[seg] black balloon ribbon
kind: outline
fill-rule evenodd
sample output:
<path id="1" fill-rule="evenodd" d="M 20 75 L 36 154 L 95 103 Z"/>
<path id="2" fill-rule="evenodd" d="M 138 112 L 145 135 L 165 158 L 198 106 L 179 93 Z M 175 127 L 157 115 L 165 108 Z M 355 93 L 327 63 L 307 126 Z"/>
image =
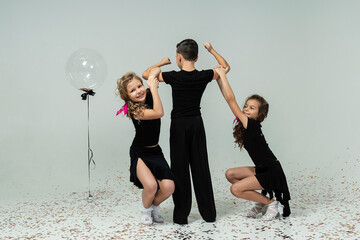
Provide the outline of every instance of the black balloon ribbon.
<path id="1" fill-rule="evenodd" d="M 87 91 L 83 90 L 86 92 L 81 95 L 82 99 L 83 100 L 87 100 L 88 95 L 94 96 L 95 94 L 96 93 L 92 91 L 94 90 L 85 90 Z"/>
<path id="2" fill-rule="evenodd" d="M 88 95 L 93 96 L 95 95 L 95 92 L 91 90 L 85 89 L 87 90 L 81 89 L 86 92 L 81 95 L 82 99 L 83 100 L 87 100 L 87 106 L 88 130 L 88 168 L 89 194 L 88 199 L 87 197 L 88 202 L 91 202 L 92 200 L 92 196 L 90 190 L 90 184 L 91 180 L 90 171 L 90 166 L 92 162 L 94 165 L 94 169 L 96 166 L 96 164 L 93 158 L 93 154 L 94 155 L 92 150 L 90 147 L 90 110 L 89 103 L 90 97 L 88 97 Z"/>

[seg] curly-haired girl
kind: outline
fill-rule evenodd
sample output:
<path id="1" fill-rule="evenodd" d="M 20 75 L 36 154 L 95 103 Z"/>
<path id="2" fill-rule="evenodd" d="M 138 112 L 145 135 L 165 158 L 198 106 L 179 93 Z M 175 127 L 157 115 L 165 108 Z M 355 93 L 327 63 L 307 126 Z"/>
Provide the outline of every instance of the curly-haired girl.
<path id="1" fill-rule="evenodd" d="M 129 72 L 117 80 L 117 91 L 121 98 L 125 101 L 125 105 L 118 111 L 118 114 L 124 111 L 124 115 L 132 119 L 136 133 L 130 148 L 130 156 L 131 160 L 130 167 L 130 181 L 138 187 L 142 189 L 141 222 L 147 225 L 156 222 L 161 223 L 165 221 L 159 213 L 159 204 L 171 196 L 174 191 L 174 179 L 173 175 L 158 143 L 160 131 L 160 118 L 164 115 L 162 104 L 158 92 L 158 83 L 157 76 L 160 72 L 159 67 L 152 70 L 147 84 L 149 88 L 145 89 L 141 79 L 134 72 Z"/>

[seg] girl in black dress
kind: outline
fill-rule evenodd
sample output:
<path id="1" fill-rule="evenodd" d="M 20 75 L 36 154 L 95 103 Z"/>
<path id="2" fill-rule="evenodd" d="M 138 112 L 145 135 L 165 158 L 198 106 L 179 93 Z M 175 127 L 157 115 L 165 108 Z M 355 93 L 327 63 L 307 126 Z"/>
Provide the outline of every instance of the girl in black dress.
<path id="1" fill-rule="evenodd" d="M 218 83 L 223 95 L 235 116 L 236 123 L 233 134 L 236 142 L 240 148 L 244 147 L 248 152 L 256 167 L 239 167 L 226 170 L 226 177 L 231 184 L 231 193 L 237 197 L 256 202 L 254 206 L 246 215 L 248 217 L 255 217 L 262 212 L 262 209 L 267 206 L 266 213 L 260 218 L 264 220 L 271 220 L 281 215 L 285 217 L 290 216 L 290 209 L 289 205 L 290 195 L 287 184 L 286 178 L 280 163 L 270 149 L 261 130 L 261 123 L 267 116 L 269 106 L 265 99 L 258 95 L 253 95 L 247 99 L 242 112 L 236 101 L 232 90 L 227 80 L 226 73 L 226 69 L 219 67 L 215 69 L 218 73 L 220 77 Z M 272 199 L 275 192 L 276 200 Z M 255 190 L 262 190 L 261 194 Z M 267 193 L 269 193 L 270 197 L 266 197 Z"/>
<path id="2" fill-rule="evenodd" d="M 160 130 L 160 118 L 164 115 L 162 104 L 158 92 L 158 83 L 157 76 L 160 72 L 160 68 L 155 68 L 152 71 L 147 84 L 149 88 L 145 89 L 141 79 L 135 73 L 131 72 L 127 73 L 117 80 L 117 89 L 121 98 L 125 101 L 125 105 L 118 111 L 118 114 L 123 111 L 126 116 L 132 119 L 136 132 L 134 139 L 130 148 L 130 181 L 138 187 L 142 189 L 141 222 L 147 225 L 156 222 L 161 223 L 165 221 L 159 213 L 159 204 L 171 196 L 174 191 L 174 179 L 173 175 L 158 143 Z"/>

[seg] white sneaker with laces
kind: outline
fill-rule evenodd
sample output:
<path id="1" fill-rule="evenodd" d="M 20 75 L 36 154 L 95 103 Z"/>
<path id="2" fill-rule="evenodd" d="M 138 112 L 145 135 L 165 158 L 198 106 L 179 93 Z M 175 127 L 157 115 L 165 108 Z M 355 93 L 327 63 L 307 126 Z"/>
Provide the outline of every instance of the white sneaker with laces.
<path id="1" fill-rule="evenodd" d="M 160 206 L 158 206 L 152 205 L 152 210 L 153 208 L 151 215 L 154 221 L 154 222 L 158 223 L 162 223 L 164 222 L 164 218 L 161 216 L 159 212 Z"/>
<path id="2" fill-rule="evenodd" d="M 261 218 L 262 220 L 269 221 L 274 219 L 278 217 L 281 218 L 283 213 L 283 206 L 280 202 L 276 201 L 275 201 L 271 203 L 270 203 L 266 212 Z"/>
<path id="3" fill-rule="evenodd" d="M 251 217 L 255 218 L 259 213 L 262 213 L 262 210 L 265 205 L 266 204 L 258 203 L 258 202 L 246 213 L 246 217 Z"/>

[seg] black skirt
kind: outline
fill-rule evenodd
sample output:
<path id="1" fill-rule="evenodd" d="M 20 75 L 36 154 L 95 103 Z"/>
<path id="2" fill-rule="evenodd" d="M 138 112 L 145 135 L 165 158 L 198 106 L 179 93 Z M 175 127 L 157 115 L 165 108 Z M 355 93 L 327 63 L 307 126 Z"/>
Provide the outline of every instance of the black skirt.
<path id="1" fill-rule="evenodd" d="M 276 198 L 284 207 L 284 211 L 283 216 L 285 217 L 289 216 L 291 212 L 289 204 L 290 196 L 286 178 L 283 170 L 279 161 L 275 161 L 268 165 L 256 166 L 255 169 L 256 174 L 255 175 L 260 184 L 264 189 L 262 192 L 263 196 L 269 194 L 271 200 L 274 194 Z"/>
<path id="2" fill-rule="evenodd" d="M 130 148 L 130 156 L 131 160 L 130 167 L 130 181 L 134 183 L 139 188 L 143 189 L 143 186 L 138 178 L 136 174 L 136 170 L 138 159 L 139 157 L 143 161 L 152 173 L 154 175 L 155 179 L 160 180 L 165 179 L 174 180 L 174 177 L 167 162 L 164 157 L 161 147 L 159 145 L 155 147 L 148 148 L 141 146 L 136 146 L 132 145 Z"/>

